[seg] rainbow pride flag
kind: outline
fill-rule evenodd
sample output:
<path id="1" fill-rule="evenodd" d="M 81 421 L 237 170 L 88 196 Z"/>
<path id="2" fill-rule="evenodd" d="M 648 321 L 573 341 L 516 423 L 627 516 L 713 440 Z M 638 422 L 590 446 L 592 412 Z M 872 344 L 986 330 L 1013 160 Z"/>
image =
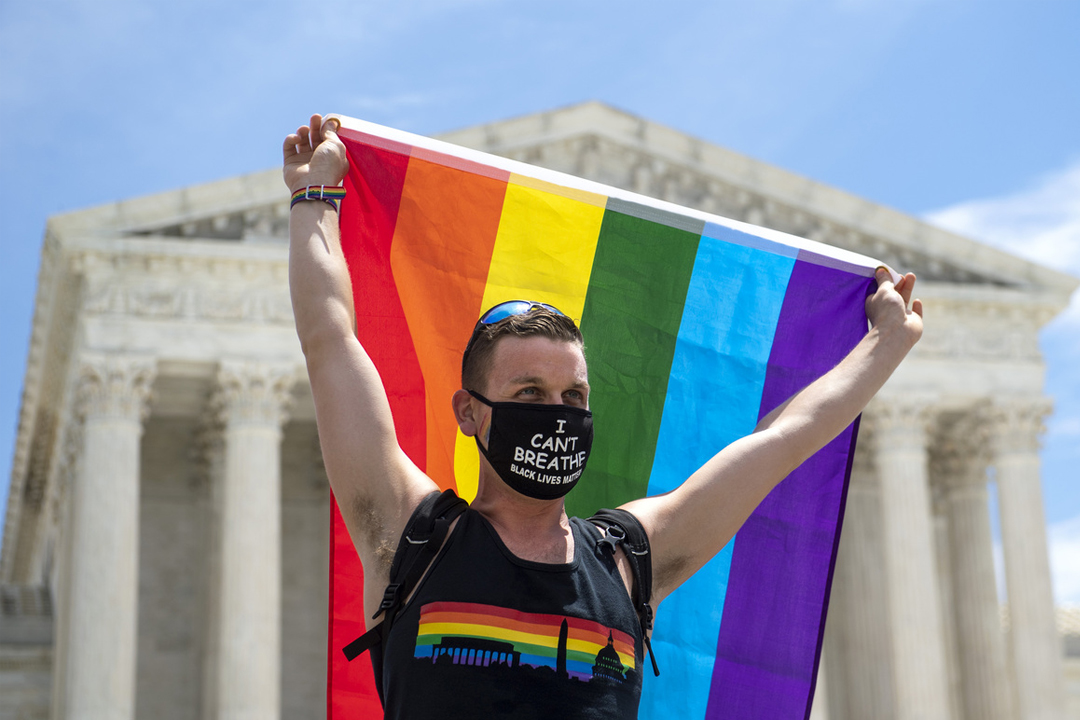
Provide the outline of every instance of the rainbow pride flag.
<path id="1" fill-rule="evenodd" d="M 475 495 L 479 462 L 474 442 L 458 432 L 449 399 L 460 386 L 460 357 L 480 312 L 501 301 L 521 298 L 551 303 L 578 320 L 585 338 L 596 436 L 586 474 L 567 500 L 568 512 L 580 516 L 673 489 L 721 448 L 752 431 L 761 417 L 836 364 L 868 330 L 863 301 L 874 285 L 875 260 L 794 237 L 680 207 L 603 185 L 344 117 L 341 121 L 350 164 L 341 214 L 342 240 L 353 283 L 359 336 L 385 383 L 402 448 L 437 484 L 470 499 Z M 723 551 L 659 606 L 653 643 L 662 675 L 645 674 L 641 718 L 797 718 L 809 715 L 857 422 L 780 484 L 761 505 Z M 339 649 L 363 633 L 362 569 L 336 507 L 333 516 L 328 717 L 378 717 L 381 713 L 367 656 L 348 664 Z"/>

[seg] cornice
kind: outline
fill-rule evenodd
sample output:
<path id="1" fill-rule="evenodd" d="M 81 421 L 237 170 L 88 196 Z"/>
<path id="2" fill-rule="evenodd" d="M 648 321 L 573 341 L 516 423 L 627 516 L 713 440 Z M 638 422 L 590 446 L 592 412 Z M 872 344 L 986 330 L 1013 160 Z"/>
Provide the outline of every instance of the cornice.
<path id="1" fill-rule="evenodd" d="M 963 316 L 965 322 L 980 318 L 1010 321 L 1037 330 L 1046 324 L 1067 307 L 1069 298 L 1055 292 L 950 283 L 920 282 L 917 293 L 925 304 L 931 304 L 936 314 Z"/>
<path id="2" fill-rule="evenodd" d="M 33 429 L 37 420 L 45 353 L 56 295 L 55 288 L 58 280 L 60 260 L 59 241 L 52 235 L 47 233 L 43 245 L 26 367 L 14 450 L 0 559 L 0 581 L 11 581 L 15 563 L 15 541 L 19 533 L 23 498 L 34 436 Z"/>

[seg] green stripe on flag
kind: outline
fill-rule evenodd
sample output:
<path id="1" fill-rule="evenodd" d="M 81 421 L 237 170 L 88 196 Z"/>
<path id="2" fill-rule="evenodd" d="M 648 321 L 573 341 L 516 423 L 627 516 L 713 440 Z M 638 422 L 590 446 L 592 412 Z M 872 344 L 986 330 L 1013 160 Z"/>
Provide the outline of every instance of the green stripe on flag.
<path id="1" fill-rule="evenodd" d="M 700 235 L 608 209 L 604 215 L 581 322 L 589 368 L 590 400 L 597 435 L 582 483 L 567 498 L 568 514 L 587 517 L 600 507 L 616 507 L 646 494 L 684 302 L 693 267 Z"/>

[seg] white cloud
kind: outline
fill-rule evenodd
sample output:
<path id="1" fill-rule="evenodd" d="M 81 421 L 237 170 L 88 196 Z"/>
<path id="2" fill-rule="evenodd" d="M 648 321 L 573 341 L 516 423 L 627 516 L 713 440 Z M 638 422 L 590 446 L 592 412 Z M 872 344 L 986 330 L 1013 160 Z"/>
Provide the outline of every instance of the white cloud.
<path id="1" fill-rule="evenodd" d="M 1080 276 L 1080 159 L 1063 170 L 1044 177 L 1031 188 L 1006 196 L 968 201 L 928 213 L 924 217 L 928 222 L 960 234 L 995 246 L 1041 264 Z"/>

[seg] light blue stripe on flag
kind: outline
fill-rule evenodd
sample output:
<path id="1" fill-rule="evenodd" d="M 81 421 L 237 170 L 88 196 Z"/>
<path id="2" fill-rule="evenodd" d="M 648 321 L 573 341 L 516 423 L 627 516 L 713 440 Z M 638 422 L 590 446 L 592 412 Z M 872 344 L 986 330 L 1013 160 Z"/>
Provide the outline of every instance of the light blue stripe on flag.
<path id="1" fill-rule="evenodd" d="M 673 490 L 724 446 L 749 433 L 755 428 L 772 341 L 794 259 L 744 245 L 703 236 L 696 257 L 679 330 L 648 492 L 650 496 Z M 659 607 L 652 643 L 661 671 L 661 677 L 645 679 L 640 718 L 705 718 L 733 542 L 721 552 Z"/>

